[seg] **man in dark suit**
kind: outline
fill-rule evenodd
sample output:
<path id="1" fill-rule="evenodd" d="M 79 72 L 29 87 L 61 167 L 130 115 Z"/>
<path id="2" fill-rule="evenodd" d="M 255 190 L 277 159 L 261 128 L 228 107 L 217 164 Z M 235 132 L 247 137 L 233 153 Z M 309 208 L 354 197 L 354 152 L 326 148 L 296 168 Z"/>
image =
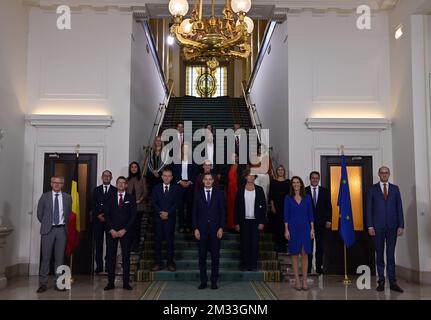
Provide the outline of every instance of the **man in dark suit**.
<path id="1" fill-rule="evenodd" d="M 112 175 L 111 171 L 105 170 L 102 174 L 102 184 L 95 188 L 93 192 L 92 207 L 94 235 L 95 241 L 95 254 L 96 266 L 95 273 L 103 272 L 103 248 L 105 232 L 105 209 L 107 202 L 111 197 L 115 197 L 117 190 L 112 184 L 111 186 Z M 105 257 L 105 264 L 106 262 L 106 255 Z M 107 270 L 106 266 L 104 270 Z"/>
<path id="2" fill-rule="evenodd" d="M 384 271 L 385 267 L 384 256 L 384 249 L 386 244 L 386 250 L 387 264 L 386 269 L 390 284 L 390 289 L 397 292 L 403 292 L 396 282 L 395 265 L 395 249 L 397 237 L 402 235 L 404 231 L 404 220 L 402 204 L 399 187 L 388 182 L 390 174 L 390 169 L 384 166 L 379 169 L 379 173 L 380 182 L 373 185 L 367 193 L 366 212 L 368 232 L 375 240 L 376 260 L 378 275 L 378 285 L 376 289 L 378 292 L 384 291 L 385 283 L 385 278 Z"/>
<path id="3" fill-rule="evenodd" d="M 192 159 L 191 155 L 191 151 L 190 147 L 188 143 L 184 143 L 181 148 L 182 158 L 181 163 L 173 165 L 173 169 L 174 183 L 180 186 L 181 190 L 181 198 L 178 211 L 179 219 L 179 233 L 187 232 L 191 232 L 191 218 L 193 201 L 194 189 L 194 183 L 196 179 L 197 173 L 197 168 Z"/>
<path id="4" fill-rule="evenodd" d="M 223 193 L 219 190 L 213 187 L 214 179 L 211 173 L 206 173 L 203 178 L 204 189 L 196 193 L 193 205 L 193 213 L 192 224 L 195 237 L 198 241 L 199 249 L 200 284 L 198 288 L 204 290 L 207 286 L 207 261 L 206 261 L 208 250 L 211 252 L 211 289 L 218 289 L 217 283 L 219 274 L 219 261 L 221 241 L 223 234 L 223 230 L 225 223 L 226 211 Z"/>
<path id="5" fill-rule="evenodd" d="M 316 171 L 311 172 L 309 177 L 310 181 L 310 186 L 306 187 L 306 193 L 310 195 L 312 200 L 313 213 L 314 217 L 315 239 L 316 250 L 315 251 L 315 261 L 316 271 L 319 275 L 323 273 L 324 240 L 325 230 L 330 229 L 332 224 L 332 205 L 329 191 L 326 188 L 319 186 L 320 178 L 320 173 Z M 309 255 L 308 273 L 311 273 L 311 269 L 313 260 L 313 254 Z M 312 243 L 312 249 L 314 244 Z"/>
<path id="6" fill-rule="evenodd" d="M 40 231 L 41 237 L 41 262 L 39 276 L 39 287 L 36 293 L 41 293 L 47 290 L 48 277 L 49 273 L 51 257 L 54 249 L 55 261 L 55 273 L 59 265 L 64 265 L 64 256 L 67 238 L 67 224 L 72 208 L 72 200 L 70 195 L 61 191 L 64 185 L 64 177 L 51 177 L 51 184 L 52 190 L 47 192 L 42 195 L 38 203 L 37 210 L 37 217 L 41 225 Z M 55 290 L 63 291 L 55 286 Z"/>
<path id="7" fill-rule="evenodd" d="M 176 212 L 178 207 L 181 194 L 180 186 L 172 183 L 173 177 L 171 169 L 168 167 L 163 170 L 162 177 L 163 183 L 156 185 L 153 190 L 152 196 L 152 200 L 154 208 L 155 236 L 156 240 L 155 253 L 155 264 L 151 271 L 157 271 L 161 270 L 161 265 L 162 255 L 161 257 L 162 243 L 163 239 L 165 239 L 167 244 L 167 260 L 168 270 L 172 272 L 176 272 L 176 268 L 174 260 L 174 239 L 176 216 Z"/>
<path id="8" fill-rule="evenodd" d="M 123 289 L 128 290 L 133 290 L 129 283 L 130 281 L 130 258 L 131 240 L 133 227 L 136 217 L 136 201 L 134 196 L 125 192 L 127 185 L 127 179 L 121 175 L 116 181 L 117 193 L 107 201 L 108 204 L 105 209 L 105 213 L 107 252 L 108 284 L 103 290 L 110 290 L 115 288 L 115 275 L 117 252 L 118 242 L 120 242 L 122 259 L 123 279 Z"/>

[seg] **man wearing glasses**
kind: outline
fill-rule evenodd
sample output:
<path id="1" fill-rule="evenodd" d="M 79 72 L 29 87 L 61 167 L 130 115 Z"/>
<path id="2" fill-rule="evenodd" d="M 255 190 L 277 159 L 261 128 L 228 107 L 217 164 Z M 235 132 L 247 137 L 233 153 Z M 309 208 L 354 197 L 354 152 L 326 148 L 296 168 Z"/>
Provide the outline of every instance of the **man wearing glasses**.
<path id="1" fill-rule="evenodd" d="M 66 246 L 67 234 L 67 224 L 68 218 L 71 212 L 72 200 L 70 195 L 62 192 L 64 181 L 63 177 L 55 176 L 51 178 L 51 184 L 52 190 L 47 192 L 42 195 L 38 203 L 37 212 L 37 217 L 41 225 L 40 234 L 41 232 L 41 263 L 39 275 L 39 287 L 36 293 L 41 293 L 47 290 L 48 277 L 50 266 L 51 256 L 54 248 L 55 264 L 55 273 L 59 266 L 64 264 L 64 255 Z M 55 289 L 59 291 L 63 291 L 66 289 L 60 289 L 55 285 Z"/>
<path id="2" fill-rule="evenodd" d="M 391 290 L 397 292 L 403 292 L 396 282 L 395 267 L 395 249 L 397 237 L 402 236 L 404 229 L 404 221 L 402 204 L 399 187 L 389 182 L 390 170 L 384 166 L 380 168 L 378 173 L 380 181 L 372 186 L 367 195 L 366 212 L 368 232 L 375 240 L 376 260 L 378 275 L 378 285 L 376 289 L 379 293 L 385 290 L 385 277 L 384 273 L 385 269 L 384 253 L 386 244 L 386 251 L 387 263 L 386 268 Z"/>

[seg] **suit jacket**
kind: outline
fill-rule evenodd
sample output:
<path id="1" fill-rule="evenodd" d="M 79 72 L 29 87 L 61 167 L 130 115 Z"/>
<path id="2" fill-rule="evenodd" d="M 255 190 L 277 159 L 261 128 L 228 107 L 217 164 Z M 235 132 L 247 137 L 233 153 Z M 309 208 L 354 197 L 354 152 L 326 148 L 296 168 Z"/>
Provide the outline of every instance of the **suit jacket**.
<path id="1" fill-rule="evenodd" d="M 213 186 L 210 204 L 208 207 L 205 189 L 201 190 L 197 192 L 194 198 L 193 206 L 192 221 L 192 226 L 193 230 L 199 229 L 202 233 L 207 230 L 208 223 L 209 224 L 211 233 L 217 232 L 218 228 L 224 228 L 226 221 L 226 213 L 224 197 L 223 192 Z"/>
<path id="2" fill-rule="evenodd" d="M 53 223 L 54 202 L 53 198 L 52 191 L 47 191 L 49 192 L 44 193 L 39 200 L 37 208 L 37 218 L 41 224 L 40 235 L 46 235 L 51 231 Z M 62 192 L 63 207 L 64 219 L 66 226 L 67 231 L 67 227 L 68 219 L 70 215 L 72 208 L 72 200 L 70 195 L 66 193 Z"/>
<path id="3" fill-rule="evenodd" d="M 379 228 L 404 228 L 404 220 L 401 196 L 400 195 L 399 187 L 393 184 L 389 183 L 387 200 L 385 201 L 379 182 L 371 187 L 367 194 L 366 209 L 367 227 Z"/>
<path id="4" fill-rule="evenodd" d="M 128 232 L 132 228 L 136 218 L 136 200 L 134 196 L 130 194 L 125 193 L 122 209 L 118 206 L 118 192 L 108 199 L 107 205 L 105 209 L 105 215 L 106 231 L 113 229 L 117 231 L 124 229 Z"/>
<path id="5" fill-rule="evenodd" d="M 92 202 L 92 209 L 93 219 L 97 219 L 97 216 L 102 213 L 104 213 L 107 202 L 110 198 L 115 196 L 117 193 L 117 188 L 114 186 L 110 185 L 108 192 L 108 194 L 104 195 L 104 185 L 102 184 L 94 189 L 93 193 Z"/>
<path id="6" fill-rule="evenodd" d="M 188 168 L 188 180 L 192 182 L 193 183 L 195 183 L 198 171 L 197 167 L 194 163 L 190 163 L 189 161 Z M 182 164 L 174 164 L 173 167 L 173 175 L 174 179 L 173 180 L 175 184 L 177 184 L 182 180 L 181 176 L 182 168 Z"/>
<path id="7" fill-rule="evenodd" d="M 310 195 L 313 210 L 314 222 L 316 226 L 322 227 L 328 222 L 332 222 L 332 205 L 330 196 L 329 192 L 326 188 L 319 186 L 318 189 L 318 198 L 316 206 L 314 204 L 311 186 L 307 186 L 305 189 L 307 194 Z"/>
<path id="8" fill-rule="evenodd" d="M 267 211 L 267 205 L 265 196 L 264 191 L 262 187 L 256 185 L 255 188 L 256 192 L 255 193 L 255 218 L 258 224 L 265 224 L 265 218 Z M 245 196 L 245 187 L 241 186 L 238 191 L 235 202 L 235 225 L 241 225 L 245 220 L 246 213 L 245 202 L 244 194 Z"/>
<path id="9" fill-rule="evenodd" d="M 154 209 L 154 215 L 156 220 L 161 221 L 160 214 L 161 211 L 165 211 L 168 212 L 168 220 L 175 221 L 176 217 L 176 211 L 179 205 L 181 197 L 180 188 L 178 185 L 171 183 L 169 189 L 169 191 L 167 195 L 164 194 L 163 183 L 157 185 L 153 188 L 152 197 L 152 202 Z"/>

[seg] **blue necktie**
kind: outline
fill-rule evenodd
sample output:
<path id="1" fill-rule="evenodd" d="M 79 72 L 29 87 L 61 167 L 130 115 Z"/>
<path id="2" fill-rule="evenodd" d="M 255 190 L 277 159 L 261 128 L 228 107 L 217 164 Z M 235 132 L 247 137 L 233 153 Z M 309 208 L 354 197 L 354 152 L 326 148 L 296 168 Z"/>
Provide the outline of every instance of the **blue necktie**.
<path id="1" fill-rule="evenodd" d="M 211 201 L 211 193 L 210 192 L 212 191 L 208 190 L 207 191 L 207 200 L 206 198 L 207 202 L 208 207 L 209 206 Z"/>
<path id="2" fill-rule="evenodd" d="M 60 221 L 60 213 L 59 202 L 58 198 L 59 194 L 57 193 L 55 194 L 54 211 L 54 215 L 53 219 L 54 221 L 54 225 L 58 225 Z"/>

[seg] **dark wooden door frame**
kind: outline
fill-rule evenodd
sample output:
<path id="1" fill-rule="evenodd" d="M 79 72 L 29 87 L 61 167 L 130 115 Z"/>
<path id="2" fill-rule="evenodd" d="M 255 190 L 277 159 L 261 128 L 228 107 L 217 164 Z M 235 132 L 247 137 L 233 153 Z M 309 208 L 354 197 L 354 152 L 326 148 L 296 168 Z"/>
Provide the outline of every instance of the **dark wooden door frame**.
<path id="1" fill-rule="evenodd" d="M 86 206 L 87 210 L 87 220 L 86 231 L 81 233 L 80 238 L 80 242 L 75 251 L 72 274 L 92 274 L 94 267 L 93 247 L 94 247 L 91 211 L 91 194 L 97 183 L 97 154 L 79 154 L 79 164 L 86 163 L 88 166 L 88 172 L 87 179 L 88 183 L 87 188 Z M 45 153 L 44 158 L 44 171 L 43 192 L 51 191 L 50 180 L 55 171 L 55 164 L 59 162 L 62 163 L 74 164 L 76 160 L 76 154 L 54 153 Z M 71 193 L 69 189 L 62 190 L 67 193 Z M 65 259 L 68 264 L 70 259 Z M 79 196 L 82 200 L 82 195 Z"/>
<path id="2" fill-rule="evenodd" d="M 373 239 L 369 236 L 366 228 L 365 211 L 366 194 L 373 183 L 373 168 L 371 156 L 346 156 L 346 162 L 347 166 L 361 166 L 363 170 L 362 172 L 363 200 L 363 219 L 364 231 L 355 231 L 356 242 L 355 245 L 347 250 L 347 258 L 348 274 L 356 274 L 356 270 L 359 265 L 368 265 L 373 275 L 375 274 L 375 264 L 374 243 Z M 329 230 L 325 238 L 324 245 L 325 250 L 324 265 L 325 271 L 330 274 L 344 274 L 344 245 L 338 231 Z M 341 166 L 341 156 L 321 156 L 321 185 L 330 191 L 330 166 Z"/>

